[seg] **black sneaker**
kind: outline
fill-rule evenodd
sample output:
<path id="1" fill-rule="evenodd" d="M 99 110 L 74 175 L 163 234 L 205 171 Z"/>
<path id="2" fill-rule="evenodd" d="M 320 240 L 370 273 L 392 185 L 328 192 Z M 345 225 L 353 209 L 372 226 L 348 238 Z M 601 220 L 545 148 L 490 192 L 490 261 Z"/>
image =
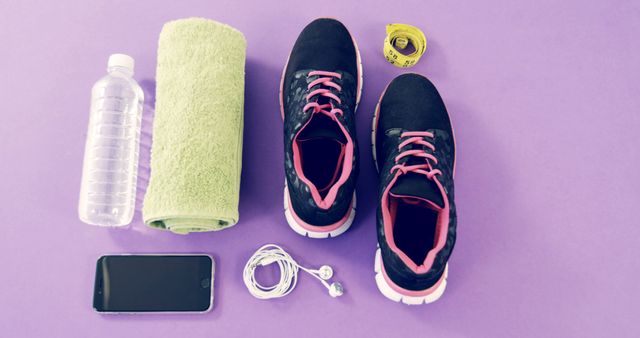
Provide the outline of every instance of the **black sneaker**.
<path id="1" fill-rule="evenodd" d="M 354 190 L 358 173 L 358 153 L 354 115 L 360 98 L 362 85 L 362 69 L 359 53 L 354 40 L 344 25 L 335 19 L 317 19 L 306 26 L 296 41 L 282 75 L 280 94 L 281 113 L 284 121 L 285 184 L 284 195 L 285 216 L 290 227 L 301 235 L 316 238 L 335 237 L 345 232 L 351 225 L 355 216 L 356 199 Z"/>
<path id="2" fill-rule="evenodd" d="M 387 297 L 395 301 L 410 304 L 430 303 L 438 299 L 446 289 L 447 263 L 454 246 L 456 235 L 456 210 L 454 200 L 455 141 L 450 119 L 442 99 L 433 84 L 425 77 L 415 74 L 405 74 L 396 78 L 388 85 L 379 102 L 374 116 L 372 136 L 374 160 L 379 171 L 379 200 L 377 219 L 378 248 L 375 260 L 376 283 L 380 291 Z"/>

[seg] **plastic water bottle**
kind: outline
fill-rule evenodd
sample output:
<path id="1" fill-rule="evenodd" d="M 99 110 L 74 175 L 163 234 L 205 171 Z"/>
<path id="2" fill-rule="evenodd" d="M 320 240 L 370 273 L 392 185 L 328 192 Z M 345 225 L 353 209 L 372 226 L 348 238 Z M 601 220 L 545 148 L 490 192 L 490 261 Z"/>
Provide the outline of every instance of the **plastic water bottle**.
<path id="1" fill-rule="evenodd" d="M 85 223 L 104 226 L 126 226 L 132 221 L 135 205 L 141 122 L 143 102 L 143 91 L 133 78 L 134 59 L 125 54 L 112 54 L 108 61 L 108 75 L 96 82 L 92 89 L 91 112 L 85 149 L 84 164 L 79 204 L 79 218 Z"/>

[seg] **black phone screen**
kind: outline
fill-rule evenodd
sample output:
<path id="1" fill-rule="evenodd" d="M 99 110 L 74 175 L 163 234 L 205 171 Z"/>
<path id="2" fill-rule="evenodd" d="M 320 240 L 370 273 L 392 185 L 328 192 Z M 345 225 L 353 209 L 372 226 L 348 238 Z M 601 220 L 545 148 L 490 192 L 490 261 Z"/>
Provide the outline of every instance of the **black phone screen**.
<path id="1" fill-rule="evenodd" d="M 94 308 L 99 312 L 201 312 L 208 311 L 212 304 L 213 280 L 213 260 L 208 255 L 114 255 L 110 256 L 102 256 L 97 262 L 93 302 Z"/>

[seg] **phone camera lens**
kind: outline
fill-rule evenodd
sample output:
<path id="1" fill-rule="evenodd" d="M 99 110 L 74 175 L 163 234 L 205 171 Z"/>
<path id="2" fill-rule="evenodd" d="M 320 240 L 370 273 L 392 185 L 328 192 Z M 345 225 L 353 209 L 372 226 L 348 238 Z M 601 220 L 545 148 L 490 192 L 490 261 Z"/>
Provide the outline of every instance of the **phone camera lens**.
<path id="1" fill-rule="evenodd" d="M 211 282 L 209 278 L 204 278 L 206 279 L 202 279 L 201 283 L 201 287 L 204 288 L 209 288 L 211 283 Z"/>

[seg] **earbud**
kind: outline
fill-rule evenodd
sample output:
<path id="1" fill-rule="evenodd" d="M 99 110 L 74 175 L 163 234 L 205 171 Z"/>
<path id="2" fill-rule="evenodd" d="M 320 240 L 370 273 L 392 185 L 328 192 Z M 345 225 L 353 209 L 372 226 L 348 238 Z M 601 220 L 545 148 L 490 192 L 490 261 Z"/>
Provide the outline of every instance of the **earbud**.
<path id="1" fill-rule="evenodd" d="M 331 284 L 329 288 L 329 293 L 331 297 L 335 298 L 343 295 L 344 293 L 344 289 L 341 284 L 342 283 L 336 282 L 335 282 Z"/>
<path id="2" fill-rule="evenodd" d="M 330 296 L 334 298 L 344 295 L 344 289 L 340 282 L 336 282 L 329 284 L 327 282 L 333 275 L 333 271 L 332 267 L 327 265 L 323 265 L 317 270 L 309 271 L 318 278 L 319 278 L 322 283 L 329 291 Z"/>
<path id="3" fill-rule="evenodd" d="M 319 277 L 324 280 L 329 280 L 333 275 L 333 270 L 331 267 L 331 266 L 326 265 L 322 265 L 317 271 Z"/>

